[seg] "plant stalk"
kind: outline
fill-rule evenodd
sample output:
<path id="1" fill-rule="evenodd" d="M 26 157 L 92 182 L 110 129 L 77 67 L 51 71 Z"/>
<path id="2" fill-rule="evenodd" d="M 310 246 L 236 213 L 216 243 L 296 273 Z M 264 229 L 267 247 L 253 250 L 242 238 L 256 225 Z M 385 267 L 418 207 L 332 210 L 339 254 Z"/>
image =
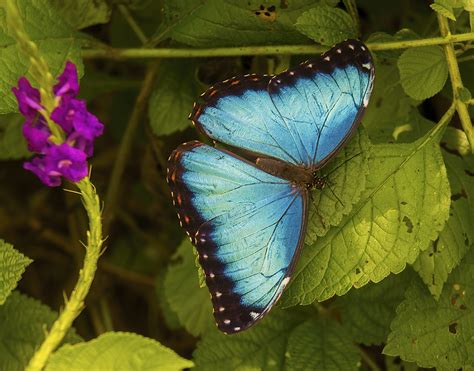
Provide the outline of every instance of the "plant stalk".
<path id="1" fill-rule="evenodd" d="M 474 153 L 474 133 L 470 116 L 469 114 L 468 105 L 460 99 L 459 93 L 463 87 L 461 76 L 453 44 L 451 42 L 444 45 L 444 47 L 449 73 L 452 86 L 454 103 L 461 122 L 461 124 L 466 135 L 471 148 L 471 152 Z M 440 32 L 443 37 L 451 37 L 451 35 L 447 18 L 439 14 L 438 15 L 438 21 Z"/>
<path id="2" fill-rule="evenodd" d="M 107 59 L 160 58 L 183 58 L 206 57 L 229 57 L 245 55 L 263 55 L 286 54 L 298 55 L 299 54 L 319 54 L 327 50 L 327 47 L 319 45 L 277 45 L 273 46 L 256 46 L 234 47 L 212 48 L 138 48 L 122 49 L 112 48 L 84 49 L 81 55 L 85 58 L 94 59 L 103 58 Z M 462 42 L 474 40 L 474 32 L 453 35 L 449 34 L 445 36 L 413 40 L 409 40 L 377 43 L 366 43 L 371 51 L 378 51 L 435 45 L 443 45 L 450 44 L 454 42 Z"/>
<path id="3" fill-rule="evenodd" d="M 81 312 L 84 307 L 84 301 L 91 287 L 97 267 L 97 263 L 100 256 L 103 241 L 102 236 L 101 204 L 95 189 L 88 176 L 76 184 L 80 192 L 85 210 L 86 210 L 89 220 L 89 229 L 87 233 L 87 241 L 86 252 L 83 266 L 79 273 L 79 278 L 76 285 L 59 316 L 52 326 L 38 350 L 37 350 L 26 368 L 27 371 L 39 371 L 44 368 L 50 356 L 60 344 L 73 322 Z"/>

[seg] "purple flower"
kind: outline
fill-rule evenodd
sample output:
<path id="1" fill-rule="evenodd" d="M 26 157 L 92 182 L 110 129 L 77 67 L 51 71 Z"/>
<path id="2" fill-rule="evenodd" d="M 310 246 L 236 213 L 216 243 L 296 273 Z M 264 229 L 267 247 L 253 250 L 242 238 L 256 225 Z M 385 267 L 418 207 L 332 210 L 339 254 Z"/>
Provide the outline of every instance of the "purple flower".
<path id="1" fill-rule="evenodd" d="M 55 96 L 62 96 L 76 97 L 79 91 L 79 87 L 77 71 L 76 66 L 71 62 L 67 60 L 65 68 L 62 74 L 58 78 L 59 83 L 55 85 L 53 89 Z"/>
<path id="2" fill-rule="evenodd" d="M 43 117 L 40 116 L 36 118 L 27 118 L 23 125 L 22 130 L 23 135 L 26 139 L 29 151 L 38 153 L 43 154 L 47 151 L 49 144 L 48 140 L 51 134 Z"/>
<path id="3" fill-rule="evenodd" d="M 24 168 L 31 171 L 37 175 L 43 183 L 49 186 L 59 186 L 61 183 L 61 176 L 73 182 L 77 182 L 84 178 L 88 173 L 87 157 L 84 152 L 72 147 L 65 143 L 59 145 L 53 145 L 45 155 L 33 158 L 32 161 L 24 163 Z"/>
<path id="4" fill-rule="evenodd" d="M 16 97 L 19 105 L 19 110 L 24 117 L 29 118 L 34 118 L 38 114 L 38 110 L 42 109 L 40 102 L 40 95 L 39 90 L 33 88 L 29 82 L 25 77 L 21 77 L 18 82 L 18 88 L 11 88 Z"/>
<path id="5" fill-rule="evenodd" d="M 82 137 L 87 140 L 92 141 L 103 133 L 103 126 L 96 117 L 88 112 L 84 101 L 66 97 L 62 97 L 60 104 L 52 113 L 51 118 L 62 127 L 63 130 L 68 134 L 75 134 L 75 136 Z"/>
<path id="6" fill-rule="evenodd" d="M 24 168 L 31 171 L 37 175 L 43 183 L 49 186 L 60 186 L 62 177 L 76 183 L 86 176 L 88 167 L 87 160 L 93 153 L 93 141 L 103 133 L 103 125 L 95 116 L 88 112 L 85 101 L 76 99 L 79 89 L 77 70 L 73 63 L 67 62 L 64 71 L 58 78 L 58 83 L 52 88 L 57 100 L 57 105 L 49 118 L 58 125 L 58 129 L 61 133 L 61 138 L 54 137 L 52 142 L 53 135 L 44 116 L 40 112 L 44 112 L 39 91 L 31 86 L 28 80 L 23 77 L 19 79 L 18 88 L 14 87 L 13 92 L 17 98 L 20 112 L 25 116 L 26 120 L 23 126 L 23 134 L 27 141 L 29 150 L 39 155 L 24 164 Z"/>

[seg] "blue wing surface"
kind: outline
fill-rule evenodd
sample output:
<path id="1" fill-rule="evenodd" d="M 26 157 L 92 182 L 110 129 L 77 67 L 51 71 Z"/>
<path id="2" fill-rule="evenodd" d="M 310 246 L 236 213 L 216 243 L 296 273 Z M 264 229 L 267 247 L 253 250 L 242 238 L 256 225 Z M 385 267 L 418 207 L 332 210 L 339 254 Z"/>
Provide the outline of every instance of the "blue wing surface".
<path id="1" fill-rule="evenodd" d="M 169 156 L 168 179 L 180 222 L 198 251 L 200 263 L 206 275 L 206 282 L 211 294 L 216 322 L 219 328 L 226 333 L 234 333 L 246 329 L 265 315 L 276 302 L 287 284 L 304 238 L 305 229 L 307 193 L 286 180 L 271 175 L 257 168 L 253 164 L 234 155 L 195 141 L 181 145 Z"/>
<path id="2" fill-rule="evenodd" d="M 276 158 L 293 164 L 317 169 L 324 165 L 328 159 L 335 155 L 356 129 L 366 108 L 373 84 L 374 76 L 374 69 L 371 56 L 364 44 L 356 40 L 347 40 L 336 45 L 318 58 L 303 63 L 297 67 L 272 77 L 266 76 L 248 75 L 241 78 L 234 78 L 214 86 L 203 95 L 204 103 L 195 105 L 191 118 L 197 127 L 205 134 L 214 140 L 251 151 L 255 153 Z"/>

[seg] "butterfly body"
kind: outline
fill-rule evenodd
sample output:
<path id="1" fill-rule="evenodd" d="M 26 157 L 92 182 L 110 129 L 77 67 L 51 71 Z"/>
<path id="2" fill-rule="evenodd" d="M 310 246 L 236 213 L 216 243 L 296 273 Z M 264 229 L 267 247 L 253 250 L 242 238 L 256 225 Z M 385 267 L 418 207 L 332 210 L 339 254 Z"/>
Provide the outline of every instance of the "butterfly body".
<path id="1" fill-rule="evenodd" d="M 355 131 L 366 107 L 373 83 L 374 71 L 370 54 L 362 43 L 356 40 L 348 40 L 337 45 L 318 58 L 275 76 L 249 75 L 224 81 L 215 85 L 202 95 L 203 104 L 196 104 L 190 117 L 201 132 L 210 138 L 231 148 L 239 148 L 244 157 L 226 149 L 219 149 L 196 141 L 182 144 L 169 157 L 167 178 L 180 223 L 197 249 L 200 263 L 204 270 L 214 309 L 214 315 L 219 329 L 227 333 L 239 332 L 251 326 L 264 316 L 278 300 L 289 281 L 303 244 L 307 221 L 309 192 L 312 188 L 323 189 L 326 178 L 319 176 L 319 171 L 342 147 Z"/>

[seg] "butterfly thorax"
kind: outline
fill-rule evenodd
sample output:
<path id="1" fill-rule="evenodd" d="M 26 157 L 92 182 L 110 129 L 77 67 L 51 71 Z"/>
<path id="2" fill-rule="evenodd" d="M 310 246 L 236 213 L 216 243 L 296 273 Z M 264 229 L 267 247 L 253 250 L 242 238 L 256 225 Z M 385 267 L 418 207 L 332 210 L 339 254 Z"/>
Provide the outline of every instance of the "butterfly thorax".
<path id="1" fill-rule="evenodd" d="M 257 158 L 256 163 L 257 167 L 273 175 L 290 181 L 303 189 L 323 189 L 326 183 L 325 177 L 320 175 L 319 172 L 309 167 L 297 166 L 280 160 L 264 157 L 266 158 Z"/>

